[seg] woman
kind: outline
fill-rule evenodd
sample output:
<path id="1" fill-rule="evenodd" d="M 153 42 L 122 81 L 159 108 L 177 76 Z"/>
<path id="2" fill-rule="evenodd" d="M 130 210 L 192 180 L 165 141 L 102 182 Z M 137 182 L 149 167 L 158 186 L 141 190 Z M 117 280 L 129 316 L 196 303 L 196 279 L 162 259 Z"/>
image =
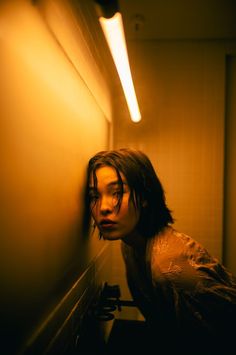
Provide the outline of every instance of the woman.
<path id="1" fill-rule="evenodd" d="M 107 240 L 115 240 L 120 239 L 122 243 L 122 252 L 126 267 L 127 281 L 133 298 L 146 320 L 149 331 L 149 339 L 151 346 L 158 345 L 158 349 L 162 349 L 165 353 L 170 350 L 185 352 L 189 354 L 197 353 L 206 354 L 228 354 L 234 343 L 232 322 L 236 320 L 236 283 L 231 273 L 213 257 L 197 241 L 173 228 L 174 220 L 166 204 L 163 188 L 148 157 L 140 151 L 129 149 L 121 149 L 100 152 L 90 159 L 88 166 L 87 204 L 96 225 L 99 229 L 101 237 Z"/>

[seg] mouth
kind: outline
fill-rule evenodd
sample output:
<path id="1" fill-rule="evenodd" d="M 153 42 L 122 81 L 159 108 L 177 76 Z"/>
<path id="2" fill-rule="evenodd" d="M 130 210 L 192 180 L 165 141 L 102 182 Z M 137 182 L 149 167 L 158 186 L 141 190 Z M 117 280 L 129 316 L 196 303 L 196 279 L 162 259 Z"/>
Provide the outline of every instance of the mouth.
<path id="1" fill-rule="evenodd" d="M 113 221 L 108 219 L 106 219 L 102 220 L 99 224 L 99 225 L 102 230 L 110 230 L 114 229 L 117 224 L 117 223 Z"/>

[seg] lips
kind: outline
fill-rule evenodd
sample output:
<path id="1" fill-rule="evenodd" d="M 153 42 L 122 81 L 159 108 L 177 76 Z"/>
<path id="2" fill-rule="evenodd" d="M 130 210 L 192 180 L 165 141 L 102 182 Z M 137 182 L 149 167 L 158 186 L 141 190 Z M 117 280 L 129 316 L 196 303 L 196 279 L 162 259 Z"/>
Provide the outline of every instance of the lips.
<path id="1" fill-rule="evenodd" d="M 103 219 L 99 224 L 100 228 L 104 230 L 109 229 L 114 229 L 117 223 L 109 219 Z"/>

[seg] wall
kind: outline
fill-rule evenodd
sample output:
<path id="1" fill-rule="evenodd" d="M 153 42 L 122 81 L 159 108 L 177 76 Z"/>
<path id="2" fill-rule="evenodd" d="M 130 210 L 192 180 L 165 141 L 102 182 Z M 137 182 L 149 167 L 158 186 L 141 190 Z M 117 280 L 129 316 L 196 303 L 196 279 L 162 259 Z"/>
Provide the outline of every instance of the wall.
<path id="1" fill-rule="evenodd" d="M 226 80 L 226 116 L 225 139 L 225 186 L 224 191 L 225 195 L 224 204 L 224 259 L 226 264 L 234 273 L 236 276 L 236 257 L 235 259 L 236 243 L 235 237 L 236 231 L 236 224 L 235 213 L 236 209 L 235 205 L 236 197 L 236 189 L 235 185 L 236 173 L 236 165 L 235 161 L 236 147 L 236 136 L 235 138 L 236 130 L 236 56 L 232 54 L 227 57 L 226 64 L 227 71 Z"/>
<path id="2" fill-rule="evenodd" d="M 226 54 L 236 45 L 225 41 L 189 40 L 135 41 L 128 41 L 131 67 L 142 116 L 142 121 L 135 125 L 130 120 L 127 108 L 122 95 L 117 95 L 114 125 L 114 147 L 121 147 L 128 146 L 141 149 L 150 157 L 165 189 L 168 206 L 173 211 L 173 215 L 176 221 L 174 226 L 201 242 L 211 253 L 222 261 L 224 184 L 224 155 L 225 95 L 225 79 L 226 71 L 225 62 Z"/>
<path id="3" fill-rule="evenodd" d="M 44 347 L 64 321 L 88 286 L 93 284 L 98 273 L 99 262 L 90 264 L 92 260 L 98 260 L 100 255 L 105 253 L 104 244 L 95 237 L 86 242 L 81 233 L 81 225 L 83 214 L 83 192 L 86 165 L 89 157 L 96 152 L 109 146 L 109 135 L 111 116 L 110 89 L 85 39 L 86 30 L 78 23 L 68 2 L 56 1 L 41 2 L 35 2 L 28 0 L 1 1 L 0 8 L 0 105 L 1 127 L 0 131 L 1 163 L 1 204 L 0 208 L 1 228 L 1 237 L 0 256 L 1 262 L 0 279 L 1 297 L 0 301 L 2 325 L 1 346 L 7 345 L 8 350 L 4 349 L 5 355 L 19 347 L 37 330 L 33 337 L 33 342 L 42 332 L 42 328 L 49 324 L 51 333 L 45 335 L 40 346 Z"/>

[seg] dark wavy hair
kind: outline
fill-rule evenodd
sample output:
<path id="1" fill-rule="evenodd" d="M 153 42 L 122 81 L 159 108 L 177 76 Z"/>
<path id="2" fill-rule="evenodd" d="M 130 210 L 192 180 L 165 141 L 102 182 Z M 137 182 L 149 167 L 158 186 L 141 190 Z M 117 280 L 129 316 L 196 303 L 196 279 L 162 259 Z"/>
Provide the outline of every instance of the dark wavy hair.
<path id="1" fill-rule="evenodd" d="M 130 189 L 130 198 L 134 205 L 140 212 L 140 217 L 137 228 L 140 233 L 145 237 L 148 238 L 153 236 L 169 224 L 174 222 L 172 215 L 166 204 L 164 191 L 161 183 L 157 175 L 149 158 L 144 153 L 139 150 L 124 148 L 122 149 L 102 151 L 93 156 L 89 161 L 87 169 L 87 179 L 85 193 L 85 209 L 84 232 L 88 232 L 90 217 L 89 182 L 92 175 L 96 189 L 97 178 L 96 180 L 96 171 L 99 167 L 106 166 L 113 167 L 116 171 L 120 185 L 123 186 L 120 173 L 124 174 Z M 118 210 L 121 203 L 119 200 L 118 205 Z"/>

